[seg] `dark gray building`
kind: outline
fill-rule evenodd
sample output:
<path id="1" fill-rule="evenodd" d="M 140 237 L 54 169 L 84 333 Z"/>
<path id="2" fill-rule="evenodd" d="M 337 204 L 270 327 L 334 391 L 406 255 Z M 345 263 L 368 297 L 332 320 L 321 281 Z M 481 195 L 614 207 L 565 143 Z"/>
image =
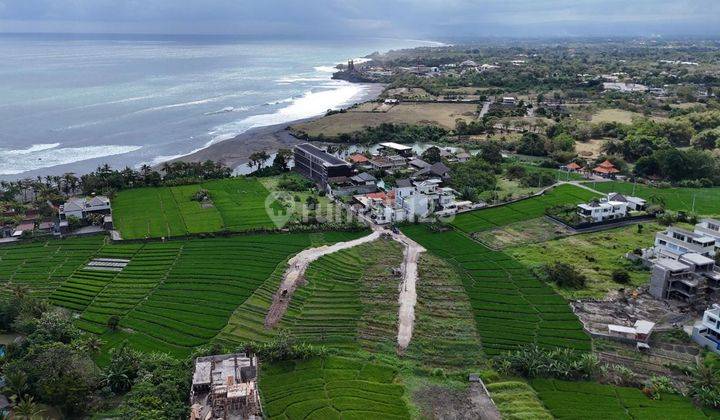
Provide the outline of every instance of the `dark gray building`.
<path id="1" fill-rule="evenodd" d="M 354 174 L 350 164 L 324 151 L 309 143 L 305 143 L 295 146 L 294 151 L 294 170 L 304 176 L 316 182 L 323 188 L 327 186 L 329 178 L 350 177 Z"/>

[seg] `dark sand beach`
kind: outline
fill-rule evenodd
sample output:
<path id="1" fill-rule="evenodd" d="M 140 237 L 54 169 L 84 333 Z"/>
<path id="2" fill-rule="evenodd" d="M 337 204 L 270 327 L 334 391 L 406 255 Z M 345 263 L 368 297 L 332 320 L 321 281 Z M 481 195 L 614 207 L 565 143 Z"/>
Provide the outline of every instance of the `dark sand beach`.
<path id="1" fill-rule="evenodd" d="M 174 161 L 196 162 L 208 160 L 219 161 L 232 168 L 247 163 L 251 154 L 258 151 L 265 151 L 270 154 L 281 148 L 290 148 L 302 141 L 292 135 L 288 129 L 291 125 L 323 117 L 317 116 L 311 118 L 303 119 L 275 125 L 254 128 L 231 139 L 223 141 L 191 154 L 175 159 Z M 367 84 L 368 88 L 354 102 L 359 103 L 375 100 L 384 90 L 385 84 Z"/>

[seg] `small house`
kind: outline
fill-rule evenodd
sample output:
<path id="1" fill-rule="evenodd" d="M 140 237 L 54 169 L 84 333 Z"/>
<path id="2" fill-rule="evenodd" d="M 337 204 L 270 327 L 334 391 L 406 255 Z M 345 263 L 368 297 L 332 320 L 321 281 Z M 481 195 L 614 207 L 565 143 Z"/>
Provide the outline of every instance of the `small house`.
<path id="1" fill-rule="evenodd" d="M 91 197 L 76 197 L 70 199 L 59 207 L 59 215 L 61 220 L 66 220 L 70 217 L 74 217 L 80 219 L 84 219 L 87 215 L 92 213 L 107 214 L 111 213 L 111 204 L 109 198 L 102 196 L 95 196 Z"/>

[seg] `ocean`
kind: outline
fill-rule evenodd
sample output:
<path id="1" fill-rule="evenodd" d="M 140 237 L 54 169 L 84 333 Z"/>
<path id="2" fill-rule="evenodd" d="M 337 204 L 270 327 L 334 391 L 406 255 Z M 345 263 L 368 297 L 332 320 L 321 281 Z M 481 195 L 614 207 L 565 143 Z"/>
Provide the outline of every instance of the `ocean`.
<path id="1" fill-rule="evenodd" d="M 89 171 L 106 162 L 116 168 L 154 164 L 194 152 L 257 127 L 279 124 L 323 114 L 326 110 L 339 108 L 357 102 L 369 88 L 365 85 L 331 80 L 334 65 L 375 52 L 435 44 L 427 41 L 384 39 L 300 40 L 197 36 L 45 35 L 0 35 L 0 178 L 14 178 L 42 174 Z"/>

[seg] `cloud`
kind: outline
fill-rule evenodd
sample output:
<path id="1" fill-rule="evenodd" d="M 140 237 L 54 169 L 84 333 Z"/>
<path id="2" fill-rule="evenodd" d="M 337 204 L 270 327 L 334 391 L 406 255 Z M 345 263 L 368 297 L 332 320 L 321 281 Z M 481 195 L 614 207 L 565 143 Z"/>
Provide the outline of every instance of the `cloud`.
<path id="1" fill-rule="evenodd" d="M 594 34 L 641 34 L 647 32 L 664 32 L 714 34 L 720 33 L 720 1 L 713 0 L 373 0 L 55 0 L 1 0 L 0 5 L 0 31 L 8 31 L 23 21 L 27 32 L 66 27 L 74 28 L 93 27 L 110 33 L 127 27 L 149 32 L 166 31 L 179 33 L 188 32 L 274 33 L 278 34 L 335 35 L 339 34 L 381 36 L 391 35 L 424 36 L 504 36 L 520 34 L 551 35 L 555 33 Z"/>

